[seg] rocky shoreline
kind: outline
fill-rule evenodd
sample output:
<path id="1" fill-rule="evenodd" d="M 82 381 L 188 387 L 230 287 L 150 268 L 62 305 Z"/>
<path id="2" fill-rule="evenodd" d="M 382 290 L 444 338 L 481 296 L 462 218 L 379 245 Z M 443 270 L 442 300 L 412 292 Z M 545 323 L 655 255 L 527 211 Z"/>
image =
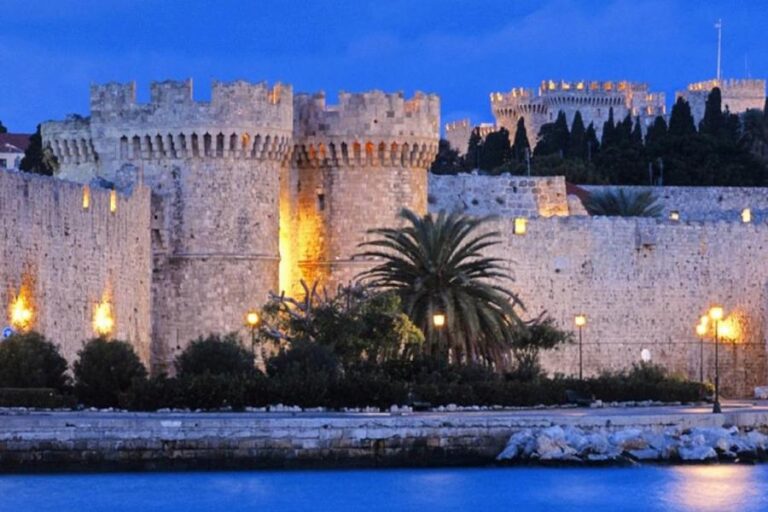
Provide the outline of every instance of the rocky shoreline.
<path id="1" fill-rule="evenodd" d="M 622 464 L 642 462 L 667 463 L 737 462 L 768 462 L 768 435 L 757 429 L 741 429 L 737 426 L 723 427 L 698 427 L 686 429 L 676 426 L 661 428 L 628 428 L 617 430 L 610 430 L 606 428 L 587 429 L 576 426 L 567 425 L 542 428 L 529 428 L 514 433 L 509 439 L 504 449 L 495 459 L 500 462 L 511 463 L 529 463 Z"/>

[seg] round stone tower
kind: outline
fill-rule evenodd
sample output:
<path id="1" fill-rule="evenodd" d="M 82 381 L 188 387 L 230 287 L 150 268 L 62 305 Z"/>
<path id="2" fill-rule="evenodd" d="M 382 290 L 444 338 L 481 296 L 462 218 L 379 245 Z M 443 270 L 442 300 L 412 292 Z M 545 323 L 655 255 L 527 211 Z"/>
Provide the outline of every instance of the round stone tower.
<path id="1" fill-rule="evenodd" d="M 136 103 L 134 83 L 92 86 L 90 128 L 92 145 L 98 157 L 92 175 L 115 184 L 119 188 L 141 180 L 153 190 L 152 221 L 153 277 L 152 295 L 153 325 L 153 362 L 162 368 L 195 337 L 211 334 L 242 330 L 247 310 L 262 306 L 271 290 L 278 290 L 278 248 L 280 173 L 292 148 L 293 110 L 291 87 L 240 82 L 213 84 L 210 103 L 193 100 L 191 81 L 152 83 L 150 103 Z"/>
<path id="2" fill-rule="evenodd" d="M 340 93 L 338 105 L 326 105 L 325 94 L 298 95 L 294 98 L 295 176 L 291 183 L 296 201 L 295 207 L 297 276 L 310 283 L 317 281 L 333 292 L 338 285 L 348 283 L 374 263 L 354 257 L 361 251 L 359 244 L 372 238 L 366 231 L 375 228 L 396 226 L 400 223 L 399 213 L 404 207 L 422 214 L 427 212 L 427 171 L 436 154 L 439 140 L 439 100 L 437 96 L 417 93 L 409 100 L 402 93 L 386 94 L 379 91 L 358 94 Z"/>

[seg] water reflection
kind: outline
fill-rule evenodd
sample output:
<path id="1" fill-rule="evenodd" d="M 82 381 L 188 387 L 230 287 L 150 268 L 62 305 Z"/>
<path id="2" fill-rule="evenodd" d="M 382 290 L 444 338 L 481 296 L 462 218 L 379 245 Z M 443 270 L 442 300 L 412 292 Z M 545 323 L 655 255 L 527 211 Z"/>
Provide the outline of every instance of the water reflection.
<path id="1" fill-rule="evenodd" d="M 708 465 L 704 466 L 690 466 L 669 468 L 671 477 L 668 485 L 660 498 L 672 506 L 684 510 L 709 511 L 717 511 L 741 509 L 740 504 L 756 503 L 760 486 L 764 487 L 765 483 L 760 481 L 759 475 L 753 466 L 733 465 Z"/>

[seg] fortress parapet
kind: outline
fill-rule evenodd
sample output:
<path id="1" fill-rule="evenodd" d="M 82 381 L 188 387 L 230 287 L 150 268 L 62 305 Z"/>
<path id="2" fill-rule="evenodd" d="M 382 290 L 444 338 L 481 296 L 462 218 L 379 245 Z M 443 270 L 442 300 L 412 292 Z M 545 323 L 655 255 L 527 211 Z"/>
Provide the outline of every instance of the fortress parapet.
<path id="1" fill-rule="evenodd" d="M 703 117 L 707 98 L 712 89 L 716 87 L 721 89 L 722 105 L 723 110 L 727 107 L 730 112 L 739 114 L 751 109 L 763 109 L 766 97 L 766 81 L 761 79 L 714 79 L 687 84 L 687 88 L 682 91 L 677 91 L 676 97 L 683 97 L 690 105 L 694 120 L 698 123 Z"/>
<path id="2" fill-rule="evenodd" d="M 491 107 L 498 125 L 503 126 L 510 132 L 510 136 L 514 138 L 518 120 L 523 117 L 529 140 L 534 143 L 543 124 L 553 122 L 561 110 L 565 113 L 568 124 L 572 124 L 576 111 L 581 113 L 585 125 L 592 123 L 599 136 L 612 108 L 614 112 L 614 118 L 617 122 L 627 115 L 640 118 L 643 127 L 650 125 L 655 117 L 666 114 L 664 93 L 651 92 L 646 83 L 623 81 L 599 81 L 581 80 L 577 81 L 553 80 L 543 80 L 535 93 L 532 89 L 515 88 L 507 93 L 491 93 Z"/>
<path id="3" fill-rule="evenodd" d="M 439 97 L 418 92 L 410 99 L 406 99 L 402 93 L 387 94 L 380 91 L 353 94 L 340 92 L 338 105 L 327 105 L 324 93 L 297 95 L 294 102 L 294 131 L 297 143 L 295 156 L 300 165 L 306 164 L 320 165 L 322 159 L 329 159 L 333 165 L 397 165 L 422 167 L 430 164 L 437 150 L 439 123 Z"/>

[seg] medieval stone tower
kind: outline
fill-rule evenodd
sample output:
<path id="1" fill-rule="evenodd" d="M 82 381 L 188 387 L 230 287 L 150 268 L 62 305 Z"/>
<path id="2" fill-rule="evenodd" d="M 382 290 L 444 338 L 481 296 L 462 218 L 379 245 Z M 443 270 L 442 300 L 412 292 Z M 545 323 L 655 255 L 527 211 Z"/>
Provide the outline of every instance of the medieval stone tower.
<path id="1" fill-rule="evenodd" d="M 43 140 L 61 161 L 60 179 L 127 190 L 142 182 L 152 190 L 151 227 L 152 277 L 152 363 L 155 368 L 167 367 L 177 352 L 198 336 L 242 330 L 246 312 L 264 305 L 270 291 L 297 291 L 299 279 L 324 285 L 332 293 L 338 284 L 347 283 L 372 263 L 354 258 L 369 229 L 398 224 L 398 212 L 405 207 L 424 214 L 427 210 L 427 170 L 437 151 L 439 127 L 439 99 L 419 93 L 409 100 L 400 93 L 340 94 L 338 105 L 326 106 L 324 94 L 293 96 L 290 86 L 214 82 L 210 102 L 194 101 L 191 81 L 152 83 L 149 103 L 137 103 L 135 84 L 106 84 L 91 87 L 91 117 L 71 116 L 64 121 L 43 124 Z"/>
<path id="2" fill-rule="evenodd" d="M 295 173 L 291 182 L 298 249 L 295 274 L 308 282 L 318 281 L 332 290 L 338 285 L 350 282 L 360 272 L 370 267 L 371 262 L 355 259 L 354 255 L 360 252 L 359 244 L 371 238 L 367 231 L 374 228 L 396 225 L 402 207 L 421 213 L 427 212 L 427 170 L 437 152 L 439 124 L 439 98 L 418 93 L 411 99 L 405 99 L 402 93 L 388 94 L 376 91 L 362 94 L 340 93 L 338 105 L 327 105 L 324 94 L 298 95 L 294 98 Z"/>
<path id="3" fill-rule="evenodd" d="M 279 187 L 280 171 L 292 148 L 293 111 L 291 87 L 251 83 L 214 83 L 210 102 L 193 101 L 191 81 L 152 83 L 150 103 L 137 104 L 134 84 L 111 84 L 91 87 L 91 119 L 73 118 L 62 123 L 45 123 L 42 134 L 62 163 L 61 177 L 87 182 L 96 177 L 124 188 L 142 180 L 153 192 L 151 221 L 153 270 L 152 289 L 153 361 L 162 366 L 195 337 L 213 332 L 222 333 L 242 329 L 244 313 L 263 304 L 269 291 L 278 288 L 278 265 Z"/>

